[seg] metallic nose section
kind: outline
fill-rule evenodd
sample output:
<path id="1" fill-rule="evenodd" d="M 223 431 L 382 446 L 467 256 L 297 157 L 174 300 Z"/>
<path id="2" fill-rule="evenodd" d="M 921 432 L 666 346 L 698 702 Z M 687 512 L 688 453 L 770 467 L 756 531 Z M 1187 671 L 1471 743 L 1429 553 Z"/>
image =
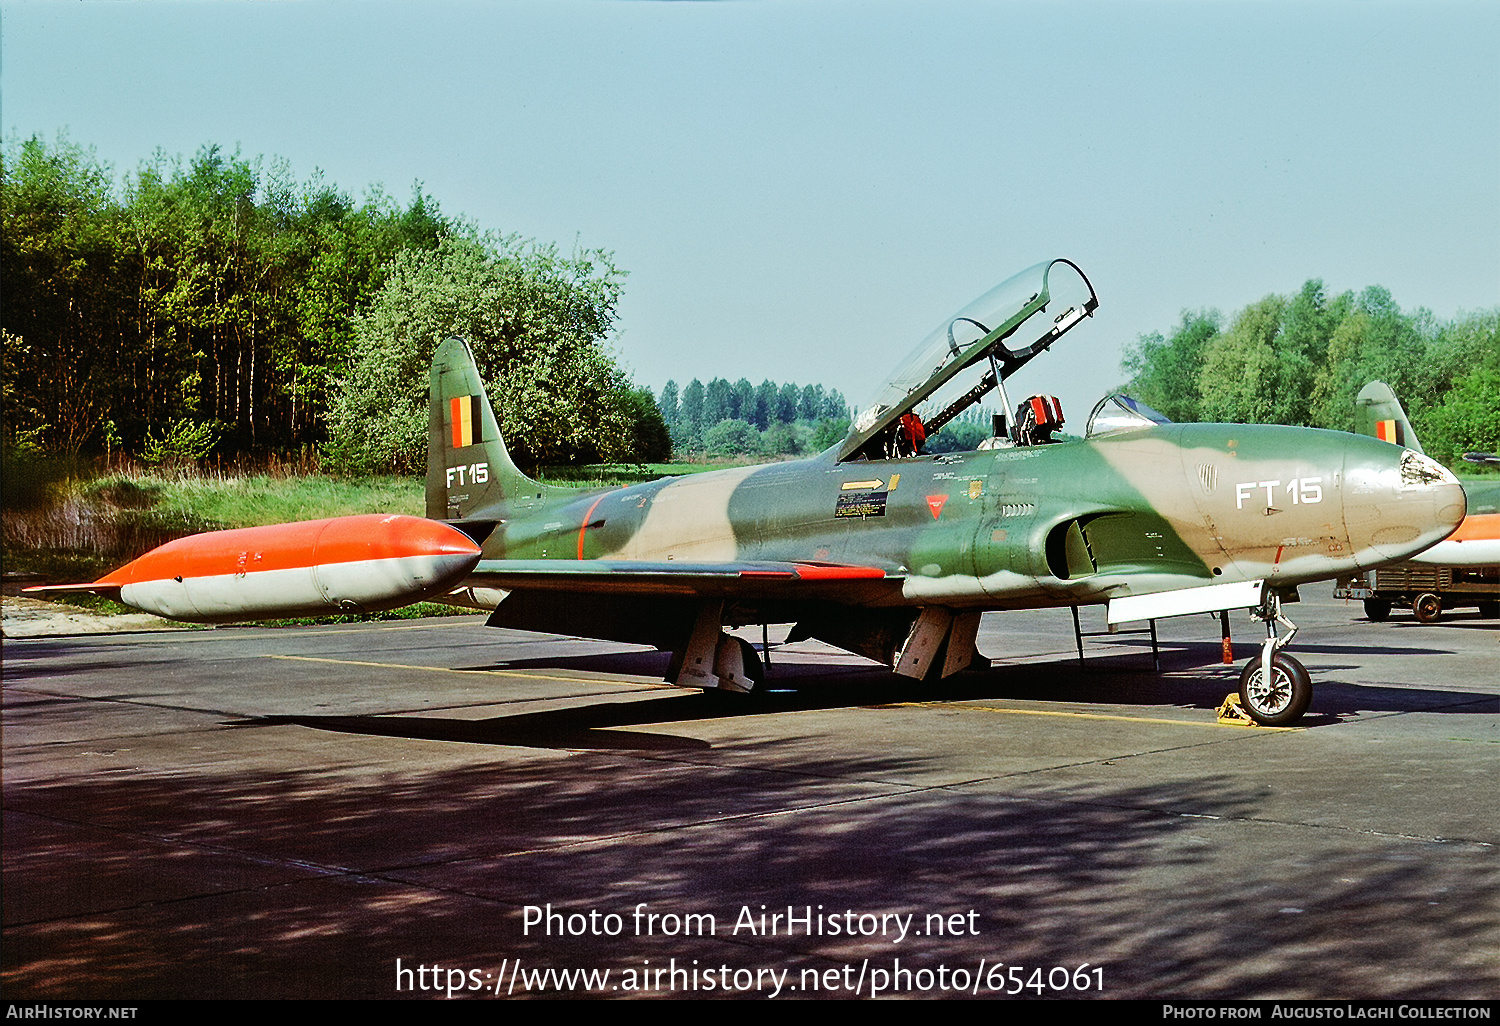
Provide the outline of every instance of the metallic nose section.
<path id="1" fill-rule="evenodd" d="M 1370 566 L 1409 558 L 1449 536 L 1466 514 L 1466 499 L 1459 481 L 1444 467 L 1422 454 L 1377 442 L 1371 444 L 1362 439 L 1346 448 L 1344 503 L 1344 514 L 1349 537 L 1361 564 Z"/>

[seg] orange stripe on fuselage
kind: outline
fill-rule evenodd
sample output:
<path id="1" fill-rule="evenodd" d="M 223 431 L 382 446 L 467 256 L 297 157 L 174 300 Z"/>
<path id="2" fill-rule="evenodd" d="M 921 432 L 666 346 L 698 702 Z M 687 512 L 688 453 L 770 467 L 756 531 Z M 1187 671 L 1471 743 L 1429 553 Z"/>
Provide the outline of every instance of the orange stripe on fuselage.
<path id="1" fill-rule="evenodd" d="M 589 508 L 582 520 L 578 535 L 577 548 L 577 559 L 584 560 L 584 554 L 585 534 L 594 512 L 602 501 L 605 495 L 601 495 Z"/>
<path id="2" fill-rule="evenodd" d="M 405 515 L 370 514 L 313 521 L 206 533 L 172 541 L 147 553 L 95 583 L 113 586 L 178 577 L 193 578 L 392 558 L 457 554 L 477 554 L 480 550 L 465 534 L 445 524 Z"/>

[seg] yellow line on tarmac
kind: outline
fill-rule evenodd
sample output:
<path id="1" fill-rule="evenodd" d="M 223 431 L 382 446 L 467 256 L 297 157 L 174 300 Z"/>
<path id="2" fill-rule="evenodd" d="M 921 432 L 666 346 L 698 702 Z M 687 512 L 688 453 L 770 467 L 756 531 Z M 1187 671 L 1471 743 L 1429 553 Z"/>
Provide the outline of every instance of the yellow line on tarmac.
<path id="1" fill-rule="evenodd" d="M 662 682 L 616 678 L 566 677 L 518 671 L 488 670 L 477 669 L 473 670 L 405 664 L 397 664 L 290 655 L 266 654 L 265 658 L 345 665 L 471 675 L 479 674 L 526 679 L 554 680 L 576 684 L 614 684 L 660 688 L 673 687 Z"/>
<path id="2" fill-rule="evenodd" d="M 1210 728 L 1243 726 L 1239 724 L 1204 723 L 1199 721 L 1184 721 L 1168 719 L 1060 711 L 1001 708 L 964 703 L 924 702 L 920 703 L 897 703 L 881 707 L 953 708 L 1001 714 L 1025 715 L 1119 721 L 1134 723 L 1150 723 L 1189 727 L 1203 727 Z M 1263 730 L 1294 730 L 1302 728 L 1286 727 L 1258 727 Z"/>

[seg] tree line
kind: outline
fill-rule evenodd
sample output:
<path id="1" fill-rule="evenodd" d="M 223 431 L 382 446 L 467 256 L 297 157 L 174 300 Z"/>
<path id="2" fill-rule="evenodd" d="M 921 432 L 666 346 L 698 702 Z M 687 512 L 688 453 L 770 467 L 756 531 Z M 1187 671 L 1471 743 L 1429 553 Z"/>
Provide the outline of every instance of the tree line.
<path id="1" fill-rule="evenodd" d="M 793 455 L 820 450 L 843 438 L 848 428 L 850 409 L 841 393 L 818 384 L 799 385 L 763 380 L 757 387 L 744 377 L 733 383 L 717 377 L 705 385 L 696 377 L 680 390 L 675 380 L 668 380 L 656 401 L 677 452 L 722 455 Z"/>
<path id="2" fill-rule="evenodd" d="M 1464 451 L 1500 449 L 1500 309 L 1484 310 L 1441 321 L 1424 309 L 1403 311 L 1385 288 L 1375 286 L 1330 296 L 1322 280 L 1313 279 L 1294 295 L 1268 295 L 1226 319 L 1215 310 L 1189 311 L 1169 334 L 1147 333 L 1127 348 L 1121 366 L 1132 377 L 1124 389 L 1174 420 L 1283 424 L 1353 431 L 1357 393 L 1370 380 L 1385 380 L 1401 399 L 1427 453 L 1451 465 Z"/>
<path id="3" fill-rule="evenodd" d="M 418 184 L 405 204 L 373 186 L 359 202 L 317 173 L 299 182 L 285 161 L 250 159 L 209 144 L 188 161 L 159 152 L 120 178 L 91 151 L 62 137 L 52 141 L 8 141 L 0 154 L 0 325 L 4 346 L 4 440 L 7 451 L 199 456 L 211 449 L 226 455 L 320 448 L 335 464 L 353 469 L 418 470 L 425 441 L 426 364 L 436 343 L 450 333 L 469 337 L 518 460 L 661 459 L 670 441 L 651 394 L 629 383 L 610 346 L 623 274 L 602 251 L 560 255 L 553 246 L 491 232 L 446 213 Z"/>

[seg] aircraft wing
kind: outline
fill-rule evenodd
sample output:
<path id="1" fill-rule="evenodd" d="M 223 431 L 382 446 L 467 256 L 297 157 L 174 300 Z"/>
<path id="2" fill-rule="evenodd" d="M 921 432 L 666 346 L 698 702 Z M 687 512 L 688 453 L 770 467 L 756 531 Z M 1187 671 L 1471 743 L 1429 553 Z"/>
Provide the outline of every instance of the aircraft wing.
<path id="1" fill-rule="evenodd" d="M 715 562 L 604 560 L 500 560 L 482 560 L 466 578 L 465 585 L 513 591 L 547 591 L 738 598 L 827 599 L 861 604 L 899 594 L 905 575 L 879 567 L 818 562 L 749 561 Z"/>

